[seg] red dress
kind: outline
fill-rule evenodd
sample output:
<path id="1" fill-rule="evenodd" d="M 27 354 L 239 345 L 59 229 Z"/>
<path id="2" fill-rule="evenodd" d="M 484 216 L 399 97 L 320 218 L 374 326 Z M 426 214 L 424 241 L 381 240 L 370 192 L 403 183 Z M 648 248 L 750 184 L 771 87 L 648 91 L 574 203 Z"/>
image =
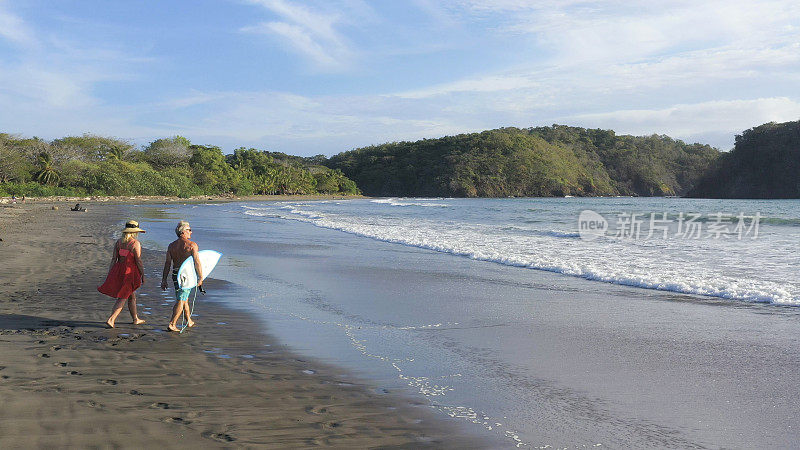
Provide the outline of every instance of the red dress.
<path id="1" fill-rule="evenodd" d="M 99 292 L 117 299 L 126 299 L 137 289 L 141 286 L 142 280 L 142 275 L 135 261 L 135 257 L 131 248 L 118 248 L 117 260 L 110 270 L 104 283 L 97 288 Z"/>

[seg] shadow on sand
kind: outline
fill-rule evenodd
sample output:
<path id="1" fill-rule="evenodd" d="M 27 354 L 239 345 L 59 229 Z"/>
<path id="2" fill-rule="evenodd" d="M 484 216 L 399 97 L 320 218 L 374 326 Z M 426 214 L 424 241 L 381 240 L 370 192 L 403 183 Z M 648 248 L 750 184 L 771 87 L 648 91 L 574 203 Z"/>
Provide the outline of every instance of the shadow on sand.
<path id="1" fill-rule="evenodd" d="M 79 321 L 65 320 L 56 320 L 48 318 L 34 316 L 14 314 L 0 314 L 0 330 L 37 330 L 63 326 L 70 327 L 105 328 L 105 324 L 100 322 Z"/>

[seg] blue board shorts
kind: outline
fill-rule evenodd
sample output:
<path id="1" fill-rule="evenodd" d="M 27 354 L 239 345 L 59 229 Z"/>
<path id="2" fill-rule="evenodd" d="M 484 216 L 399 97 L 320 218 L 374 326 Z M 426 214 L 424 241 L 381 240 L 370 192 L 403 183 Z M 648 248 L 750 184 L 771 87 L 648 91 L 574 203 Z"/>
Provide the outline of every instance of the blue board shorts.
<path id="1" fill-rule="evenodd" d="M 178 271 L 173 269 L 172 275 L 173 283 L 175 291 L 175 296 L 177 301 L 188 301 L 189 296 L 191 292 L 192 288 L 184 289 L 180 288 L 178 282 Z"/>

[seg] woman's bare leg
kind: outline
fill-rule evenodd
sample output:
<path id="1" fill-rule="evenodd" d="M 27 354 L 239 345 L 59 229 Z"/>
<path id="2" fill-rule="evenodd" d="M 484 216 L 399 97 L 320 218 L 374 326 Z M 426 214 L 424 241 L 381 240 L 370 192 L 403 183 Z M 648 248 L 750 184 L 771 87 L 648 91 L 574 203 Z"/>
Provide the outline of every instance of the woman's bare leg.
<path id="1" fill-rule="evenodd" d="M 115 305 L 112 310 L 112 314 L 110 316 L 107 320 L 106 323 L 109 328 L 114 328 L 115 321 L 117 317 L 121 312 L 126 299 L 116 299 Z"/>
<path id="2" fill-rule="evenodd" d="M 138 316 L 136 304 L 136 297 L 134 292 L 128 298 L 128 308 L 132 318 L 134 325 L 145 323 L 145 320 L 139 318 Z"/>

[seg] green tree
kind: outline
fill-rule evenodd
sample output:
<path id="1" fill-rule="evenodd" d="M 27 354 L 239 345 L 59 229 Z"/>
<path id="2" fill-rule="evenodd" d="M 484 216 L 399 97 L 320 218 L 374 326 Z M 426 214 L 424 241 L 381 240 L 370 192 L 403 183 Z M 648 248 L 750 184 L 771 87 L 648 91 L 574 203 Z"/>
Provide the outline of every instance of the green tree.
<path id="1" fill-rule="evenodd" d="M 52 141 L 51 146 L 57 152 L 64 154 L 66 160 L 75 159 L 83 159 L 89 161 L 102 161 L 108 159 L 114 159 L 123 160 L 126 154 L 132 151 L 135 147 L 130 143 L 120 139 L 86 133 L 81 136 L 72 136 L 59 139 Z"/>
<path id="2" fill-rule="evenodd" d="M 23 182 L 29 180 L 33 167 L 20 151 L 12 147 L 7 145 L 0 138 L 0 183 L 13 182 Z"/>
<path id="3" fill-rule="evenodd" d="M 693 197 L 726 198 L 745 198 L 768 199 L 772 198 L 791 199 L 800 198 L 800 136 L 800 120 L 782 123 L 770 122 L 744 131 L 741 135 L 736 136 L 734 148 L 719 159 L 704 175 L 689 195 Z"/>
<path id="4" fill-rule="evenodd" d="M 194 179 L 197 185 L 201 187 L 206 193 L 246 193 L 248 185 L 243 183 L 241 174 L 234 170 L 226 161 L 225 157 L 220 148 L 216 147 L 196 145 L 190 147 L 193 153 L 188 163 L 194 172 Z"/>
<path id="5" fill-rule="evenodd" d="M 177 135 L 169 138 L 157 139 L 144 148 L 141 156 L 143 160 L 158 169 L 172 167 L 178 167 L 188 165 L 193 153 L 192 145 L 188 139 Z"/>
<path id="6" fill-rule="evenodd" d="M 617 136 L 612 130 L 596 130 L 554 125 L 549 127 L 523 129 L 507 128 L 412 142 L 395 142 L 362 148 L 338 154 L 325 161 L 326 166 L 340 170 L 368 195 L 391 196 L 444 196 L 477 197 L 591 195 L 681 195 L 686 193 L 720 153 L 716 149 L 698 144 L 689 145 L 664 136 L 635 137 L 631 136 Z"/>
<path id="7" fill-rule="evenodd" d="M 58 173 L 54 168 L 52 158 L 50 154 L 45 152 L 43 152 L 38 155 L 37 162 L 38 170 L 36 174 L 36 180 L 43 184 L 50 185 L 54 185 L 58 183 L 60 177 Z"/>
<path id="8" fill-rule="evenodd" d="M 0 132 L 0 192 L 24 195 L 173 195 L 184 197 L 209 193 L 246 195 L 256 192 L 264 194 L 316 194 L 318 183 L 325 193 L 359 193 L 355 183 L 338 170 L 332 170 L 319 164 L 327 159 L 321 155 L 308 158 L 252 149 L 240 149 L 227 157 L 218 147 L 193 145 L 185 138 L 178 136 L 153 141 L 142 150 L 137 150 L 124 140 L 90 134 L 62 138 L 49 142 L 36 137 L 23 138 Z"/>

